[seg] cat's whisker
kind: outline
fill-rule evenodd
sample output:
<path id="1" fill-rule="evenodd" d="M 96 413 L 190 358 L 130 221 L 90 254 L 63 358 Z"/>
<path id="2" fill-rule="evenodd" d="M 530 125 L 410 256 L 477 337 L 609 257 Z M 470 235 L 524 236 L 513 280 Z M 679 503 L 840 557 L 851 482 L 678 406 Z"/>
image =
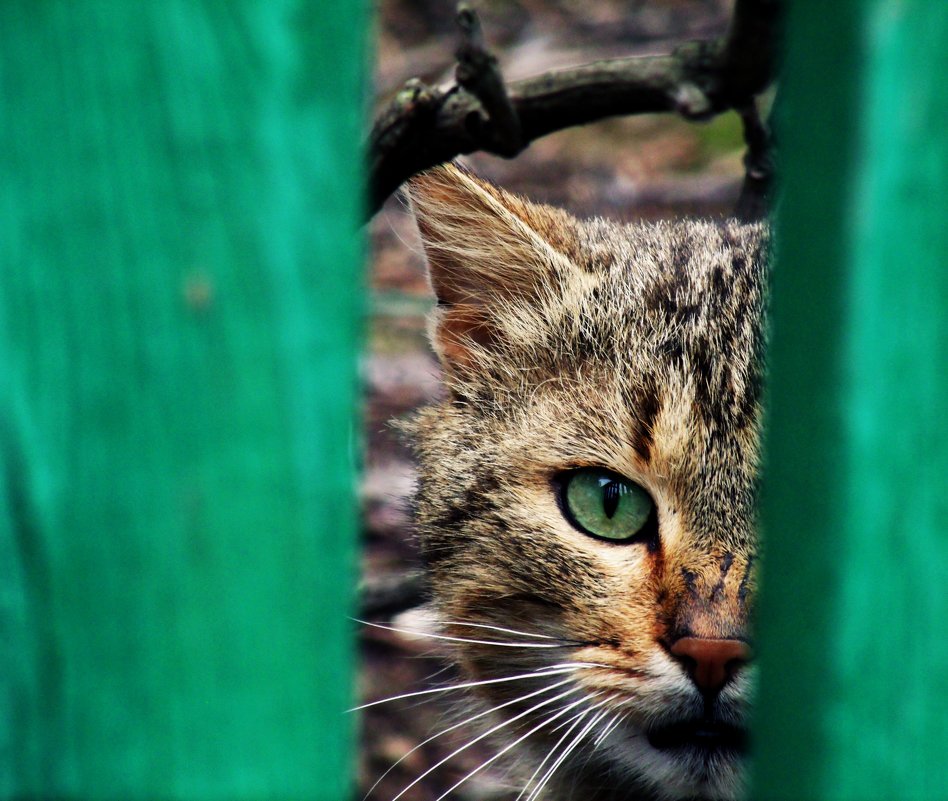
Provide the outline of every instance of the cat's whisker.
<path id="1" fill-rule="evenodd" d="M 586 711 L 591 711 L 602 708 L 604 706 L 608 703 L 608 697 L 596 703 L 592 703 Z M 555 733 L 561 730 L 572 721 L 566 721 L 550 731 L 555 734 Z M 597 691 L 587 696 L 591 700 L 597 698 L 603 695 L 605 691 Z"/>
<path id="2" fill-rule="evenodd" d="M 544 776 L 528 797 L 526 801 L 533 801 L 537 798 L 556 771 L 587 735 L 604 716 L 608 714 L 608 709 L 603 709 L 586 724 L 567 747 L 562 752 L 556 759 Z"/>
<path id="3" fill-rule="evenodd" d="M 565 642 L 564 640 L 547 635 L 527 632 L 485 624 L 460 621 L 443 621 L 441 625 L 450 626 L 459 626 L 486 629 L 520 636 L 545 639 L 550 640 L 557 640 L 561 642 Z"/>
<path id="4" fill-rule="evenodd" d="M 445 665 L 444 666 L 426 675 L 418 680 L 418 684 L 426 685 L 430 684 L 446 674 L 450 674 L 452 671 L 452 665 Z"/>
<path id="5" fill-rule="evenodd" d="M 623 712 L 619 711 L 616 715 L 594 742 L 594 748 L 598 747 L 628 716 L 630 712 Z"/>
<path id="6" fill-rule="evenodd" d="M 585 726 L 576 736 L 559 754 L 538 783 L 529 794 L 527 801 L 533 801 L 540 795 L 559 767 L 585 736 L 587 732 L 593 728 L 602 715 L 601 713 L 585 724 Z M 554 753 L 556 749 L 576 727 L 574 725 L 551 751 L 550 756 Z M 590 708 L 586 713 L 591 713 L 603 706 L 604 702 Z"/>
<path id="7" fill-rule="evenodd" d="M 472 739 L 430 767 L 399 792 L 391 801 L 397 801 L 409 790 L 438 768 L 456 756 L 482 740 L 500 730 L 548 705 L 577 692 L 579 688 L 573 688 L 543 701 L 520 713 L 496 725 Z M 566 711 L 583 702 L 583 698 L 566 705 L 561 712 Z"/>
<path id="8" fill-rule="evenodd" d="M 487 759 L 457 782 L 443 794 L 434 801 L 442 801 L 455 790 L 475 775 L 533 734 L 546 726 L 580 704 L 584 703 L 588 699 L 582 698 L 568 705 L 544 720 L 539 724 L 507 745 L 491 757 Z M 397 797 L 391 801 L 396 801 Z"/>
<path id="9" fill-rule="evenodd" d="M 355 712 L 389 702 L 411 698 L 507 682 L 559 675 L 573 671 L 577 667 L 581 668 L 589 666 L 584 663 L 558 665 L 528 673 L 492 679 L 480 680 L 433 688 L 405 693 L 365 703 L 348 710 L 350 712 Z"/>
<path id="10" fill-rule="evenodd" d="M 553 729 L 551 733 L 555 733 L 565 726 L 570 726 L 556 743 L 555 743 L 527 781 L 515 801 L 519 801 L 534 782 L 541 771 L 549 760 L 561 745 L 569 737 L 572 732 L 590 713 L 595 707 L 581 711 L 578 715 L 568 719 L 565 723 Z"/>
<path id="11" fill-rule="evenodd" d="M 478 639 L 457 637 L 416 630 L 390 626 L 356 619 L 356 622 L 375 628 L 423 638 L 462 643 L 504 647 L 548 649 L 575 647 L 576 643 L 527 643 Z"/>
<path id="12" fill-rule="evenodd" d="M 396 768 L 399 764 L 425 745 L 457 729 L 514 704 L 521 703 L 539 695 L 549 692 L 569 683 L 571 679 L 566 679 L 503 703 L 462 720 L 429 737 L 412 748 L 388 768 L 376 781 L 363 797 L 363 801 L 365 801 L 390 772 Z"/>
<path id="13" fill-rule="evenodd" d="M 564 728 L 570 725 L 573 719 L 571 718 L 561 723 L 550 731 L 550 734 L 555 734 L 560 731 Z M 595 705 L 591 708 L 594 708 L 599 705 Z M 590 710 L 584 710 L 585 712 Z"/>
<path id="14" fill-rule="evenodd" d="M 621 716 L 621 713 L 616 713 L 610 721 L 609 720 L 592 742 L 593 749 L 595 749 L 605 738 L 617 722 Z"/>
<path id="15" fill-rule="evenodd" d="M 621 712 L 616 714 L 611 719 L 606 720 L 607 716 L 614 710 L 607 705 L 599 719 L 604 722 L 599 732 L 589 746 L 583 765 L 582 771 L 584 772 L 588 769 L 589 763 L 592 758 L 594 753 L 606 734 L 610 731 L 612 727 L 621 714 Z M 602 705 L 606 706 L 608 699 Z M 592 730 L 595 731 L 595 725 Z"/>

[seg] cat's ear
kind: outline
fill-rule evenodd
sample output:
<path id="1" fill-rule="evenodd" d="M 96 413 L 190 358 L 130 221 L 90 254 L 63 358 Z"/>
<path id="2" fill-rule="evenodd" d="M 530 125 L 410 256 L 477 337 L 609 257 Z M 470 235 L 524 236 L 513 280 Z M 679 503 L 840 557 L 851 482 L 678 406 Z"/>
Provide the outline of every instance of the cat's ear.
<path id="1" fill-rule="evenodd" d="M 446 369 L 476 367 L 478 357 L 500 345 L 503 336 L 497 324 L 497 309 L 536 299 L 541 290 L 555 280 L 555 275 L 568 268 L 570 246 L 575 246 L 574 221 L 567 213 L 550 207 L 532 204 L 481 180 L 454 163 L 427 171 L 409 181 L 408 191 L 426 253 L 431 283 L 438 302 L 432 334 L 433 345 Z"/>

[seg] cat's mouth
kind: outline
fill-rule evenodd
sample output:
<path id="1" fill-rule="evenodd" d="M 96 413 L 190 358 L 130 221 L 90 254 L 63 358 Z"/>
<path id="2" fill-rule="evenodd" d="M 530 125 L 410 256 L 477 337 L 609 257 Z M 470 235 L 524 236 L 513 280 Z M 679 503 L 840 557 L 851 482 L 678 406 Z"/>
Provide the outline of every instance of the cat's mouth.
<path id="1" fill-rule="evenodd" d="M 697 719 L 651 729 L 647 733 L 648 742 L 657 750 L 670 750 L 688 748 L 706 751 L 728 751 L 743 755 L 747 749 L 747 729 L 723 722 L 706 719 Z"/>

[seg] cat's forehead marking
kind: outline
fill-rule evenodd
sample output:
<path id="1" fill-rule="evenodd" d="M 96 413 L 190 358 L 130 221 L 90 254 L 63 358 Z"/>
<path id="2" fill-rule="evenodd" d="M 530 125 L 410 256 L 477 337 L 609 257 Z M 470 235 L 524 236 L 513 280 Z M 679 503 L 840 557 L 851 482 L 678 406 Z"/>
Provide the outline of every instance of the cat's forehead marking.
<path id="1" fill-rule="evenodd" d="M 653 376 L 649 376 L 642 384 L 638 392 L 634 410 L 638 423 L 632 435 L 631 446 L 645 464 L 649 463 L 651 456 L 651 450 L 654 443 L 654 426 L 661 407 L 661 398 Z"/>

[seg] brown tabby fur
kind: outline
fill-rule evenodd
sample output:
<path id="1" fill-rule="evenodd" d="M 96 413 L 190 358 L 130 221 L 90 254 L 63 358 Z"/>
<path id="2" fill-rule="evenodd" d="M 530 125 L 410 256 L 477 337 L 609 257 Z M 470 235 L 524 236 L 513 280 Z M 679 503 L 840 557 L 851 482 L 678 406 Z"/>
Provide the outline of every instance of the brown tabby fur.
<path id="1" fill-rule="evenodd" d="M 552 649 L 454 642 L 450 656 L 471 680 L 503 678 L 554 665 L 596 663 L 564 674 L 484 685 L 474 691 L 478 702 L 492 707 L 567 678 L 570 683 L 482 718 L 486 730 L 570 689 L 574 692 L 502 727 L 498 747 L 509 745 L 574 700 L 580 703 L 508 750 L 518 758 L 525 782 L 580 712 L 603 700 L 605 713 L 554 773 L 543 797 L 562 799 L 734 799 L 744 786 L 742 760 L 731 751 L 653 748 L 646 736 L 652 728 L 706 715 L 740 726 L 746 720 L 752 668 L 739 669 L 709 707 L 670 648 L 681 636 L 746 639 L 755 586 L 756 492 L 766 290 L 766 234 L 763 226 L 696 221 L 635 225 L 576 220 L 562 211 L 525 202 L 451 165 L 415 178 L 409 188 L 438 301 L 429 330 L 446 375 L 447 399 L 423 411 L 411 427 L 421 463 L 416 520 L 443 635 L 474 640 L 556 644 Z M 645 487 L 658 506 L 658 537 L 650 543 L 617 544 L 590 538 L 564 518 L 557 483 L 564 469 L 603 466 Z M 627 715 L 597 746 L 592 744 L 620 710 Z M 535 778 L 533 786 L 569 742 L 568 737 Z M 596 716 L 588 712 L 570 737 Z"/>

